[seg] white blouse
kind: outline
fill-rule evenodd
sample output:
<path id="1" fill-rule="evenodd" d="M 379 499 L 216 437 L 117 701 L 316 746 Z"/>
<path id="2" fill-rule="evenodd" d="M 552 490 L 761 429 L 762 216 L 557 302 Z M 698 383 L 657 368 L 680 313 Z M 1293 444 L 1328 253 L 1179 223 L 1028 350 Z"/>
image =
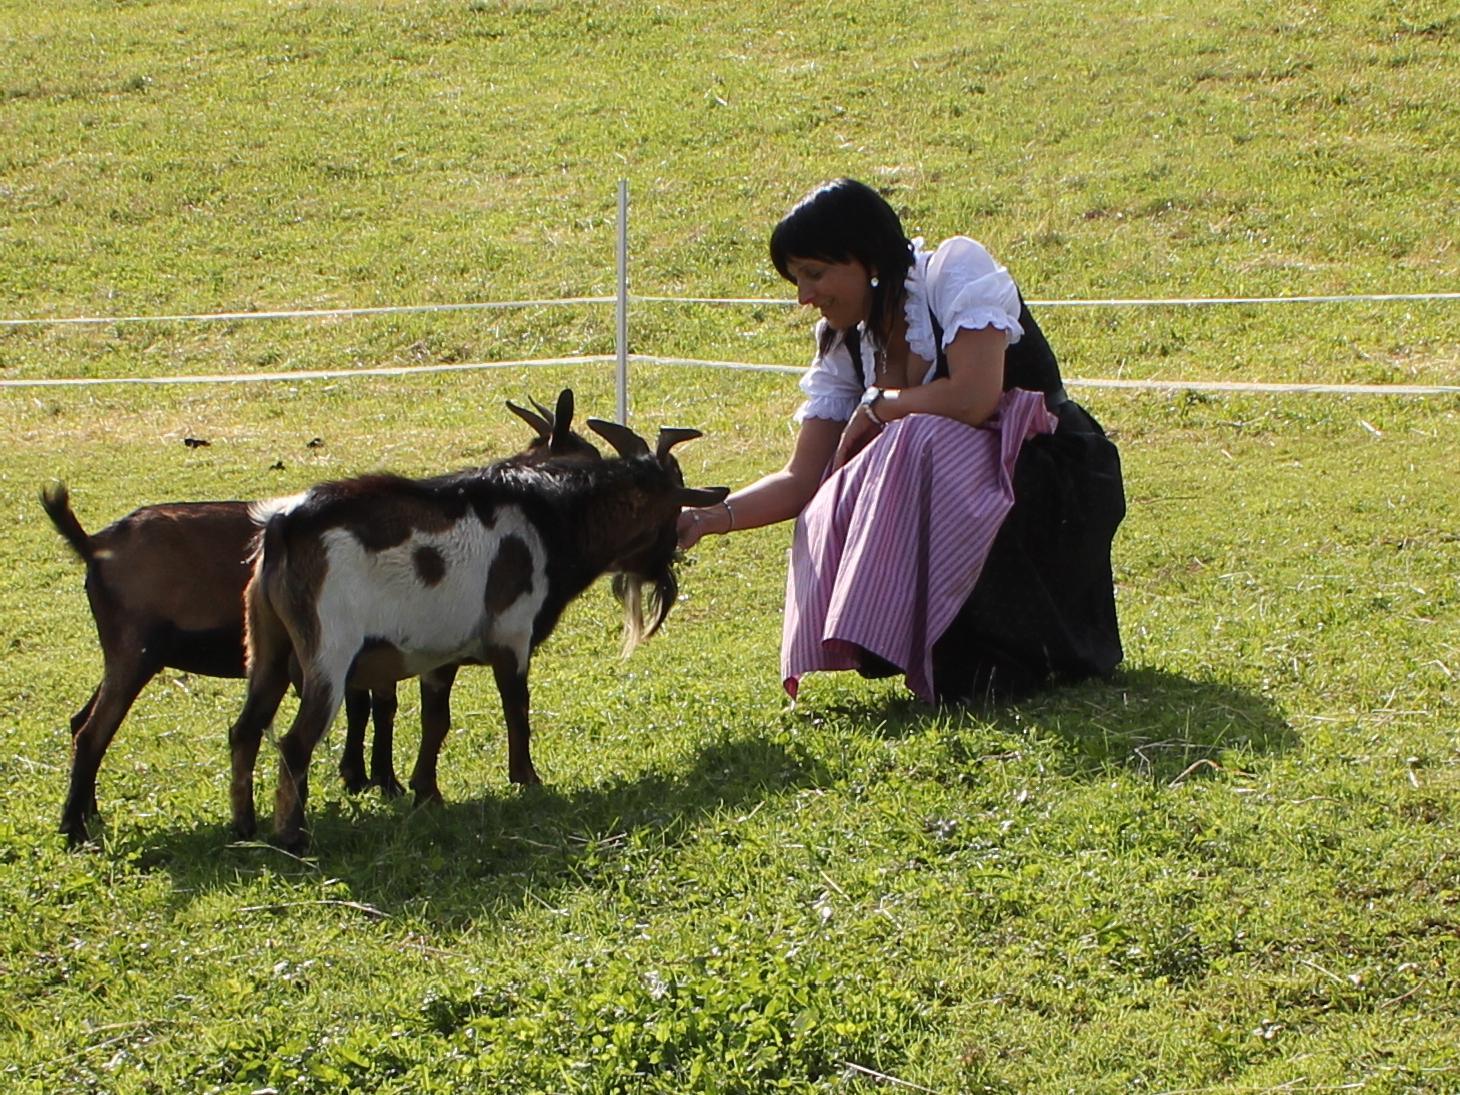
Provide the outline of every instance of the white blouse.
<path id="1" fill-rule="evenodd" d="M 1024 333 L 1018 321 L 1020 308 L 1018 292 L 1010 274 L 975 240 L 962 236 L 948 238 L 932 252 L 924 251 L 922 239 L 913 239 L 913 261 L 905 282 L 905 312 L 910 352 L 928 365 L 923 384 L 934 378 L 937 357 L 931 315 L 936 314 L 943 333 L 942 344 L 945 350 L 960 329 L 998 328 L 1006 333 L 1006 346 L 1016 343 Z M 814 333 L 819 351 L 799 384 L 806 398 L 794 416 L 798 423 L 810 418 L 849 421 L 872 373 L 874 349 L 861 324 L 861 365 L 854 364 L 844 339 L 839 333 L 825 354 L 819 350 L 826 320 L 817 322 Z"/>

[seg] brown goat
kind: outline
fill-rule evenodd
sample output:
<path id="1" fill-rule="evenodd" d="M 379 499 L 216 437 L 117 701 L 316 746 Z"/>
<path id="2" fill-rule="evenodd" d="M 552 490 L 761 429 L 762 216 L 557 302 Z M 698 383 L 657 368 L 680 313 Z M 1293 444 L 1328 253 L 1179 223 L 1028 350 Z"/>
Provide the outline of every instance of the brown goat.
<path id="1" fill-rule="evenodd" d="M 279 741 L 280 771 L 274 811 L 275 839 L 286 848 L 303 846 L 308 767 L 315 746 L 335 716 L 346 687 L 371 687 L 418 674 L 425 683 L 463 663 L 492 665 L 508 728 L 509 772 L 517 782 L 537 782 L 529 749 L 528 670 L 531 653 L 549 635 L 566 606 L 605 571 L 622 574 L 628 647 L 656 631 L 675 598 L 676 521 L 682 505 L 706 505 L 725 497 L 725 489 L 688 489 L 669 448 L 699 434 L 693 430 L 661 431 L 657 454 L 623 426 L 590 419 L 588 425 L 618 448 L 621 458 L 552 469 L 503 466 L 475 469 L 423 480 L 372 476 L 318 485 L 291 507 L 268 514 L 254 573 L 245 595 L 249 683 L 245 705 L 229 734 L 233 757 L 232 803 L 235 832 L 248 839 L 257 831 L 252 778 L 262 737 L 289 685 L 288 664 L 295 657 L 301 670 L 300 705 L 289 732 Z M 422 797 L 435 797 L 434 752 L 445 732 L 440 711 L 426 704 L 423 691 L 421 765 L 411 783 Z M 645 627 L 639 590 L 650 585 L 653 617 Z"/>
<path id="2" fill-rule="evenodd" d="M 157 673 L 168 667 L 208 676 L 239 678 L 245 676 L 243 592 L 250 576 L 259 527 L 249 515 L 253 503 L 234 501 L 168 503 L 142 507 L 96 533 L 88 535 L 72 511 L 65 484 L 52 483 L 42 491 L 41 504 L 64 539 L 87 565 L 86 588 L 104 657 L 103 679 L 71 721 L 73 748 L 69 787 L 59 829 L 73 846 L 88 840 L 87 817 L 96 814 L 96 777 L 105 752 L 138 694 Z M 348 729 L 339 773 L 352 792 L 376 785 L 390 796 L 403 791 L 393 766 L 393 725 L 397 704 L 394 682 L 373 689 L 350 689 L 345 696 Z M 538 432 L 530 447 L 511 460 L 524 464 L 602 459 L 596 447 L 571 430 L 572 392 L 563 391 L 555 414 L 535 402 L 536 413 L 508 402 L 507 406 Z M 365 767 L 363 734 L 373 713 L 375 728 L 368 778 Z M 444 699 L 433 688 L 430 702 L 440 705 Z"/>

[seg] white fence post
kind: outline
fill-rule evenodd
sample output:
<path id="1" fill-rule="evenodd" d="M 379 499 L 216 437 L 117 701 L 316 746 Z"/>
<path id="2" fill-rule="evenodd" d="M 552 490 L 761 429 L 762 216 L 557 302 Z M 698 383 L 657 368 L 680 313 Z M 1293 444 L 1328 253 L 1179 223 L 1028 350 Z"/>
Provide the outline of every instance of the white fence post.
<path id="1" fill-rule="evenodd" d="M 627 323 L 628 301 L 628 277 L 627 270 L 628 254 L 627 231 L 628 199 L 628 180 L 620 180 L 618 188 L 616 325 L 617 373 L 617 415 L 619 423 L 628 425 L 628 338 Z"/>

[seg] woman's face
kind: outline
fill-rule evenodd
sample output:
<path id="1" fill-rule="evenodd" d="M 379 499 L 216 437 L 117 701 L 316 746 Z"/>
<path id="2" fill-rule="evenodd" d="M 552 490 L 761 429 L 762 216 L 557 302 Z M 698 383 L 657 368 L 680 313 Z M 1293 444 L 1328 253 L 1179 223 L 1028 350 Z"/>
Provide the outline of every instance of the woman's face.
<path id="1" fill-rule="evenodd" d="M 872 298 L 869 270 L 860 261 L 853 259 L 843 262 L 832 262 L 816 259 L 791 258 L 786 265 L 796 284 L 799 304 L 817 307 L 830 326 L 836 329 L 850 328 L 869 317 Z"/>

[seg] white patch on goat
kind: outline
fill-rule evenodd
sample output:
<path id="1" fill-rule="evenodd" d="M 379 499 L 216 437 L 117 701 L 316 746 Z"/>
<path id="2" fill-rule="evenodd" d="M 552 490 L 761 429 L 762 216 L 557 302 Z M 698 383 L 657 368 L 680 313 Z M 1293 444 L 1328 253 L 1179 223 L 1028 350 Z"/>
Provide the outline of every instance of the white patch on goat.
<path id="1" fill-rule="evenodd" d="M 547 593 L 544 547 L 535 527 L 517 507 L 503 507 L 489 526 L 470 513 L 442 533 L 414 530 L 406 541 L 381 552 L 368 551 L 348 530 L 336 528 L 323 533 L 327 568 L 318 603 L 321 646 L 315 664 L 340 685 L 366 639 L 381 639 L 399 649 L 408 673 L 415 675 L 457 660 L 484 660 L 488 647 L 503 647 L 515 653 L 519 670 L 527 665 L 534 621 Z M 510 597 L 493 596 L 497 603 L 507 602 L 506 610 L 487 615 L 487 578 L 504 540 L 515 537 L 524 543 L 532 559 L 531 586 Z M 445 563 L 444 577 L 433 586 L 422 583 L 414 555 L 421 548 L 434 549 Z"/>

